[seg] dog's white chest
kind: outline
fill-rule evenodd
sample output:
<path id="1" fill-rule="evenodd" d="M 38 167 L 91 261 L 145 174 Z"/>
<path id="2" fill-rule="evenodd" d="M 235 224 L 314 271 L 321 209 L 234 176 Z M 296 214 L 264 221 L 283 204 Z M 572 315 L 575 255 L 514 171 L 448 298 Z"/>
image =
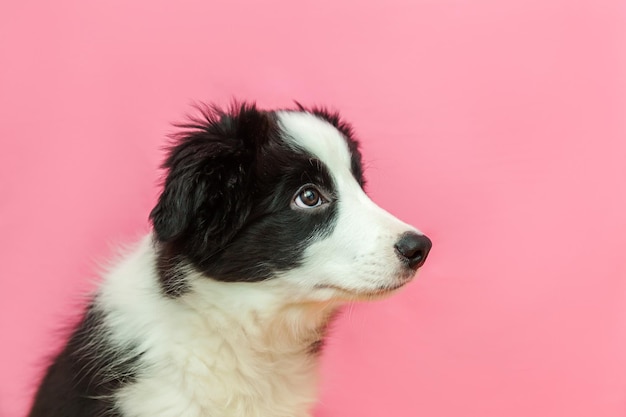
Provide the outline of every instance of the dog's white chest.
<path id="1" fill-rule="evenodd" d="M 142 341 L 136 351 L 141 353 L 135 380 L 115 394 L 116 403 L 125 417 L 256 417 L 307 416 L 309 407 L 315 400 L 316 377 L 315 372 L 316 358 L 307 351 L 307 347 L 318 335 L 309 329 L 293 333 L 298 323 L 307 322 L 301 313 L 285 315 L 288 319 L 268 324 L 254 311 L 245 312 L 231 306 L 207 305 L 200 301 L 204 297 L 200 294 L 187 299 L 184 308 L 180 300 L 169 304 L 161 302 L 150 307 L 150 301 L 135 305 L 136 311 L 122 311 L 118 308 L 111 309 L 121 315 L 117 319 L 114 312 L 109 318 L 116 321 L 120 339 Z M 213 297 L 223 300 L 226 295 L 213 293 Z"/>
<path id="2" fill-rule="evenodd" d="M 118 402 L 125 415 L 136 417 L 171 417 L 175 416 L 198 417 L 212 417 L 216 416 L 231 417 L 304 417 L 315 398 L 315 378 L 311 364 L 304 358 L 291 358 L 277 361 L 270 366 L 266 363 L 261 363 L 250 357 L 242 358 L 236 347 L 223 345 L 212 352 L 214 357 L 206 352 L 189 352 L 157 367 L 118 394 Z"/>

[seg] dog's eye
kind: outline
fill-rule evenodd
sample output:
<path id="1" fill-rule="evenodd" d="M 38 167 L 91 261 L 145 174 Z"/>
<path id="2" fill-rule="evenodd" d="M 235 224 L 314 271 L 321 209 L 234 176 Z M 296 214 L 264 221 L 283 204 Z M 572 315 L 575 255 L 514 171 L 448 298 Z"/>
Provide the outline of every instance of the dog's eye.
<path id="1" fill-rule="evenodd" d="M 296 196 L 294 201 L 296 205 L 301 208 L 313 208 L 322 205 L 325 201 L 322 196 L 320 192 L 316 188 L 311 186 L 308 186 L 299 191 L 299 192 Z"/>

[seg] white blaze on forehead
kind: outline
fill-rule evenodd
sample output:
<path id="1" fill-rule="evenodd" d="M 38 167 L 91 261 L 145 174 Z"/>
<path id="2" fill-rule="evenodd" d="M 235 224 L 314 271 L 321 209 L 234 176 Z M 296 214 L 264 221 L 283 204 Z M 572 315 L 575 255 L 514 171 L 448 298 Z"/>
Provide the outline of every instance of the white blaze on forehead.
<path id="1" fill-rule="evenodd" d="M 349 170 L 351 166 L 351 155 L 346 141 L 341 132 L 328 122 L 310 113 L 290 111 L 282 111 L 277 113 L 279 124 L 286 136 L 285 140 L 294 147 L 302 149 L 312 154 L 328 166 L 333 171 L 342 167 Z"/>

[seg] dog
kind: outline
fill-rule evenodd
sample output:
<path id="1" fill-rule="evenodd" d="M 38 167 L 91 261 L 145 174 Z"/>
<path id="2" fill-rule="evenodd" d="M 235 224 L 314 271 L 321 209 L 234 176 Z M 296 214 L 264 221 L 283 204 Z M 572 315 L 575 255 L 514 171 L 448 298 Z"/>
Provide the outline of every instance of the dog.
<path id="1" fill-rule="evenodd" d="M 431 241 L 422 233 L 380 208 L 365 195 L 361 153 L 351 125 L 327 109 L 298 106 L 288 110 L 265 111 L 250 103 L 240 103 L 224 109 L 201 105 L 199 114 L 180 126 L 163 166 L 166 172 L 162 192 L 150 215 L 152 230 L 106 274 L 68 342 L 48 368 L 36 394 L 29 417 L 307 417 L 316 396 L 316 366 L 329 324 L 344 303 L 356 300 L 371 300 L 388 296 L 411 281 L 431 250 Z"/>

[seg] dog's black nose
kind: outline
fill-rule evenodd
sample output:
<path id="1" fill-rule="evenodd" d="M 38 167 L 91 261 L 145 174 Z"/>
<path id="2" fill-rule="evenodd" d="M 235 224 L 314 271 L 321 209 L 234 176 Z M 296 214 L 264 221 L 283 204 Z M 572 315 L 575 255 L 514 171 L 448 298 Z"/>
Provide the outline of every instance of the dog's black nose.
<path id="1" fill-rule="evenodd" d="M 397 254 L 400 259 L 408 264 L 409 267 L 416 269 L 423 265 L 432 246 L 432 242 L 428 237 L 412 232 L 408 232 L 403 234 L 394 246 Z"/>

